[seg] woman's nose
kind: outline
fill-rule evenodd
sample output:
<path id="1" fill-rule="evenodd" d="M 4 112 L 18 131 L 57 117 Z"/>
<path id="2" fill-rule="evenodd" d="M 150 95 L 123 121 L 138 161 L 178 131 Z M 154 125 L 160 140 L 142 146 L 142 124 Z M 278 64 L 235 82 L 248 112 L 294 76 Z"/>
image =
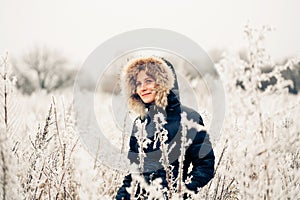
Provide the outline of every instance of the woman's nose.
<path id="1" fill-rule="evenodd" d="M 146 90 L 147 88 L 147 84 L 144 82 L 143 81 L 140 85 L 140 89 L 142 90 Z"/>
<path id="2" fill-rule="evenodd" d="M 143 91 L 147 89 L 147 85 L 143 83 L 141 85 L 141 90 Z"/>

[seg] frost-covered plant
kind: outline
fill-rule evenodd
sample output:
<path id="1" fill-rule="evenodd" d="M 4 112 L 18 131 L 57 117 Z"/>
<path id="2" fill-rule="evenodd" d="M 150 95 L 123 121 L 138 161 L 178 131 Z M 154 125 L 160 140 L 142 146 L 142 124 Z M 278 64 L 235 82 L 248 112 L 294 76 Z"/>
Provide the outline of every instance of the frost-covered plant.
<path id="1" fill-rule="evenodd" d="M 17 102 L 16 104 L 15 83 L 16 79 L 12 74 L 11 67 L 8 60 L 8 54 L 1 56 L 0 65 L 0 125 L 0 198 L 5 200 L 6 199 L 16 199 L 20 198 L 19 192 L 20 186 L 18 183 L 16 174 L 18 174 L 16 165 L 18 162 L 18 158 L 14 155 L 17 155 L 18 142 L 15 139 L 14 135 L 16 132 L 19 124 L 17 124 L 15 120 L 17 119 L 16 112 Z"/>
<path id="2" fill-rule="evenodd" d="M 169 158 L 169 154 L 172 150 L 176 144 L 174 141 L 174 143 L 170 148 L 168 142 L 167 144 L 168 136 L 168 132 L 164 127 L 164 125 L 168 122 L 166 122 L 163 113 L 159 113 L 154 116 L 154 122 L 156 127 L 155 136 L 155 142 L 154 146 L 159 140 L 160 144 L 160 149 L 162 153 L 162 155 L 159 161 L 161 162 L 163 167 L 166 172 L 166 179 L 168 183 L 168 193 L 167 193 L 169 198 L 172 198 L 174 192 L 174 177 L 172 171 L 172 166 L 170 165 Z"/>
<path id="3" fill-rule="evenodd" d="M 26 166 L 27 168 L 23 185 L 24 197 L 31 199 L 49 198 L 52 199 L 78 199 L 77 182 L 73 179 L 74 165 L 72 161 L 72 154 L 75 150 L 77 143 L 74 139 L 69 138 L 65 134 L 63 139 L 60 134 L 64 133 L 64 131 L 60 132 L 61 130 L 58 123 L 56 105 L 55 101 L 53 99 L 44 124 L 39 126 L 38 130 L 34 137 L 31 140 L 32 147 L 26 155 L 29 162 Z"/>
<path id="4" fill-rule="evenodd" d="M 299 158 L 297 147 L 299 144 L 299 126 L 289 122 L 296 120 L 298 109 L 295 105 L 299 105 L 299 98 L 288 94 L 288 86 L 291 86 L 292 82 L 283 78 L 281 72 L 288 68 L 292 68 L 299 62 L 299 58 L 294 58 L 282 65 L 275 64 L 268 55 L 263 45 L 265 35 L 270 29 L 266 27 L 259 29 L 253 29 L 246 25 L 245 31 L 249 42 L 248 53 L 248 60 L 243 60 L 236 56 L 225 56 L 220 62 L 216 64 L 224 84 L 227 96 L 228 107 L 223 129 L 221 139 L 228 141 L 226 150 L 221 163 L 221 167 L 217 172 L 216 177 L 213 183 L 218 185 L 215 181 L 222 181 L 223 176 L 229 181 L 234 180 L 231 185 L 236 197 L 243 199 L 269 199 L 290 198 L 292 199 L 297 197 L 296 190 L 300 186 L 296 183 L 299 177 L 296 172 L 300 168 L 287 163 L 294 163 L 295 158 Z M 270 80 L 273 76 L 277 80 L 274 85 L 270 85 L 264 90 L 260 89 L 263 81 Z M 267 66 L 272 68 L 271 73 L 264 73 L 263 68 Z M 288 118 L 287 127 L 280 124 Z M 287 100 L 292 98 L 292 102 Z"/>

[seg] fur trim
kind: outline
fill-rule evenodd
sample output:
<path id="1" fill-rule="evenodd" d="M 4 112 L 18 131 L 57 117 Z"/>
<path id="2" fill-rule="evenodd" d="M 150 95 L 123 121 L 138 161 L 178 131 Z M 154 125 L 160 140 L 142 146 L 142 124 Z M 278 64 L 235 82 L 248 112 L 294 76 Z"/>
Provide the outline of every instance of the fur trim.
<path id="1" fill-rule="evenodd" d="M 174 75 L 172 70 L 166 63 L 163 59 L 156 57 L 140 57 L 131 60 L 124 68 L 121 77 L 121 89 L 125 96 L 128 101 L 128 107 L 135 112 L 143 117 L 146 113 L 145 105 L 140 98 L 136 93 L 136 77 L 140 71 L 144 70 L 155 79 L 157 85 L 156 90 L 157 93 L 155 99 L 155 104 L 160 107 L 164 109 L 167 105 L 168 101 L 167 97 L 171 89 L 173 88 L 175 80 Z"/>

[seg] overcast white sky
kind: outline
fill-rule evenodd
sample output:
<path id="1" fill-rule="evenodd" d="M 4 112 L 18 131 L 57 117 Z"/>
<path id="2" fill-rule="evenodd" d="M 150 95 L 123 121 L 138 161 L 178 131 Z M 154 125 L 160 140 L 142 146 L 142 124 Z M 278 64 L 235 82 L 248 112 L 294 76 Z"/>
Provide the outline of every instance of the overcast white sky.
<path id="1" fill-rule="evenodd" d="M 7 51 L 10 55 L 17 56 L 36 46 L 46 46 L 59 50 L 71 60 L 83 62 L 94 49 L 107 39 L 126 31 L 141 28 L 160 28 L 169 29 L 185 35 L 196 42 L 208 51 L 215 48 L 226 49 L 238 49 L 247 45 L 243 31 L 246 22 L 255 27 L 259 27 L 263 25 L 269 25 L 277 29 L 273 32 L 269 33 L 266 42 L 268 51 L 275 60 L 300 54 L 300 28 L 299 24 L 300 14 L 300 0 L 250 0 L 244 1 L 238 0 L 216 1 L 208 0 L 204 1 L 196 0 L 179 1 L 173 0 L 110 0 L 104 1 L 96 0 L 92 1 L 84 0 L 53 0 L 49 1 L 35 0 L 18 1 L 14 0 L 0 0 L 0 55 Z"/>

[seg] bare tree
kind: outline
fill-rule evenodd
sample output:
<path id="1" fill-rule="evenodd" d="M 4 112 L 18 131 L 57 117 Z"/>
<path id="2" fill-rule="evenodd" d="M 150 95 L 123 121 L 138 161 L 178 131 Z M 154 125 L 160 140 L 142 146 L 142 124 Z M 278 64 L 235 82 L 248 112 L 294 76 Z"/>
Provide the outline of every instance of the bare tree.
<path id="1" fill-rule="evenodd" d="M 18 80 L 17 83 L 17 87 L 21 89 L 25 93 L 29 94 L 38 89 L 45 90 L 49 93 L 50 92 L 59 88 L 68 86 L 72 84 L 76 73 L 74 69 L 68 69 L 67 66 L 69 63 L 67 59 L 63 55 L 56 51 L 49 49 L 45 47 L 35 47 L 27 53 L 23 55 L 20 64 L 16 61 L 13 63 Z"/>

